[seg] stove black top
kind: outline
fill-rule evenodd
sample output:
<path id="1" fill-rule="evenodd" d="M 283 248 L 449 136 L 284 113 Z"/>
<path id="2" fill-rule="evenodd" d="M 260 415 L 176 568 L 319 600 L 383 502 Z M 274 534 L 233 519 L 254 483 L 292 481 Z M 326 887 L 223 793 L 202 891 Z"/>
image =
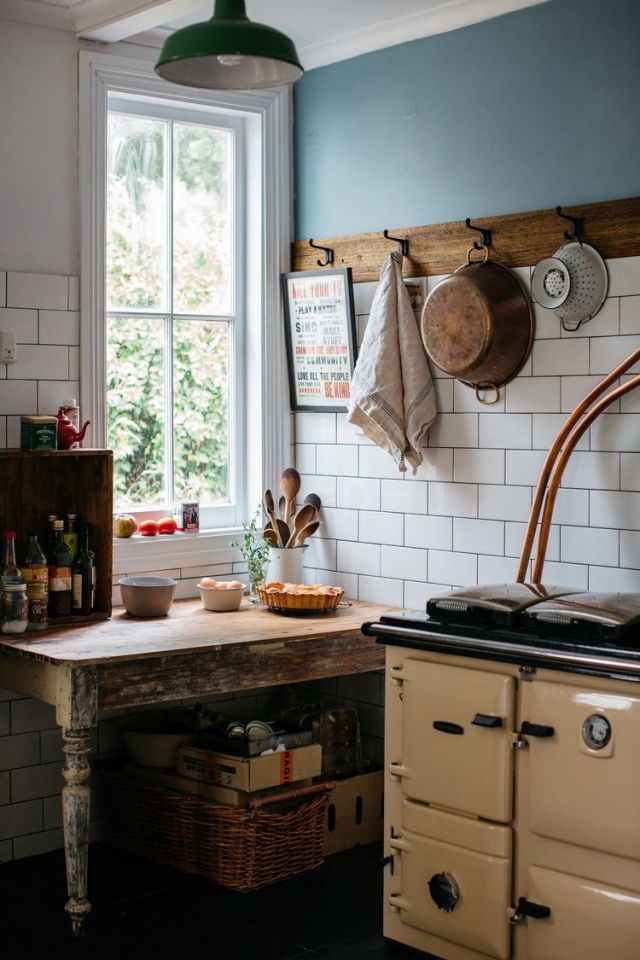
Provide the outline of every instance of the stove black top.
<path id="1" fill-rule="evenodd" d="M 578 589 L 553 585 L 518 583 L 485 584 L 457 589 L 445 594 L 431 598 L 427 605 L 427 611 L 431 618 L 449 623 L 467 623 L 508 625 L 516 622 L 523 612 L 542 601 L 578 593 Z"/>
<path id="2" fill-rule="evenodd" d="M 640 680 L 640 594 L 596 594 L 554 586 L 499 584 L 457 590 L 431 600 L 428 605 L 428 613 L 407 611 L 383 616 L 379 624 L 365 625 L 365 632 L 378 637 L 381 641 L 526 664 L 539 665 L 612 675 L 632 673 L 634 679 Z"/>

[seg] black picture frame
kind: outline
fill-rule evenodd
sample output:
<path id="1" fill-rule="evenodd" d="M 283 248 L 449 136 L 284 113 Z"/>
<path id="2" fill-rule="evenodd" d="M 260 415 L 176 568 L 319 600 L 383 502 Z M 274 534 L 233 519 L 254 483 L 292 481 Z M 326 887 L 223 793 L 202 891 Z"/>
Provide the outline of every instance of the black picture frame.
<path id="1" fill-rule="evenodd" d="M 282 273 L 281 277 L 284 307 L 285 330 L 291 409 L 295 411 L 302 410 L 313 412 L 345 412 L 349 406 L 349 398 L 327 403 L 315 403 L 313 397 L 307 402 L 298 396 L 294 351 L 294 338 L 293 325 L 297 319 L 292 313 L 290 295 L 290 281 L 312 278 L 319 280 L 340 277 L 343 283 L 346 337 L 349 353 L 349 373 L 352 378 L 357 358 L 358 346 L 352 275 L 352 270 L 349 268 L 327 269 Z"/>

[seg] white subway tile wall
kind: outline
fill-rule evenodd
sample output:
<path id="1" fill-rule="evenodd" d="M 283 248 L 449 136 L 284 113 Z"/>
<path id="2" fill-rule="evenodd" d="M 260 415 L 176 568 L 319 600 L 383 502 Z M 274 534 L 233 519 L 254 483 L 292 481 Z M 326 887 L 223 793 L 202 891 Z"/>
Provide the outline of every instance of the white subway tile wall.
<path id="1" fill-rule="evenodd" d="M 423 607 L 428 597 L 454 585 L 514 578 L 534 488 L 549 445 L 574 405 L 640 342 L 640 256 L 609 261 L 610 293 L 600 313 L 576 332 L 564 332 L 555 314 L 534 304 L 537 326 L 531 358 L 517 378 L 504 388 L 499 402 L 491 407 L 480 404 L 471 389 L 434 369 L 440 413 L 430 433 L 425 462 L 415 475 L 401 474 L 390 456 L 374 446 L 347 422 L 346 414 L 306 413 L 296 415 L 296 436 L 300 464 L 313 464 L 316 448 L 316 471 L 326 485 L 332 462 L 340 466 L 334 470 L 340 519 L 326 511 L 326 535 L 337 542 L 335 567 L 313 568 L 315 576 L 344 583 L 351 596 L 397 603 L 408 608 Z M 614 403 L 582 439 L 568 465 L 558 498 L 548 550 L 547 578 L 598 589 L 640 589 L 640 517 L 640 391 Z M 355 284 L 355 301 L 362 335 L 376 288 L 375 283 Z M 517 271 L 528 289 L 531 270 Z M 306 476 L 306 493 L 317 478 Z M 442 278 L 428 278 L 429 291 Z M 359 446 L 358 472 L 353 452 Z"/>
<path id="2" fill-rule="evenodd" d="M 0 365 L 0 445 L 19 446 L 19 416 L 26 414 L 55 414 L 62 400 L 79 394 L 79 282 L 77 277 L 9 272 L 0 272 L 0 330 L 15 333 L 17 342 L 17 363 L 9 365 Z"/>

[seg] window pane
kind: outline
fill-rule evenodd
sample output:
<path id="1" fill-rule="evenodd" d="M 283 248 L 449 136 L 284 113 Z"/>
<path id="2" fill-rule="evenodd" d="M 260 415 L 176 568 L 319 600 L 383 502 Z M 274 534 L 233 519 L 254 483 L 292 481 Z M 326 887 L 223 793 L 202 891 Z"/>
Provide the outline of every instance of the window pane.
<path id="1" fill-rule="evenodd" d="M 114 450 L 114 493 L 116 509 L 145 505 L 163 505 L 166 501 L 164 466 L 165 456 L 164 426 L 165 418 L 164 337 L 165 320 L 158 318 L 112 318 L 108 319 L 107 354 L 107 446 Z"/>
<path id="2" fill-rule="evenodd" d="M 174 123 L 174 195 L 173 200 L 174 240 L 174 311 L 178 313 L 228 315 L 232 309 L 231 289 L 232 275 L 231 255 L 232 235 L 230 212 L 230 175 L 231 133 L 195 125 Z"/>
<path id="3" fill-rule="evenodd" d="M 230 451 L 229 406 L 229 341 L 231 325 L 227 322 L 176 320 L 174 326 L 174 469 L 176 499 L 196 499 L 202 504 L 229 502 L 230 497 L 229 463 Z"/>
<path id="4" fill-rule="evenodd" d="M 164 154 L 166 122 L 110 113 L 108 124 L 107 223 L 107 301 L 110 310 L 124 310 L 165 309 L 166 217 Z"/>

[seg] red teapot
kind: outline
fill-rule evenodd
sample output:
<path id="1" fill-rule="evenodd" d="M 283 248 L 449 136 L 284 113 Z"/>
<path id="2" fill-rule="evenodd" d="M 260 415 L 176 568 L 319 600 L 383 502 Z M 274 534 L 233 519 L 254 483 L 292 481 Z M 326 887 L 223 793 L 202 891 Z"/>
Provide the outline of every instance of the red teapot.
<path id="1" fill-rule="evenodd" d="M 80 431 L 76 430 L 72 422 L 61 407 L 56 415 L 58 422 L 57 431 L 58 449 L 70 449 L 76 444 L 82 441 L 89 425 L 90 421 L 85 422 Z"/>

